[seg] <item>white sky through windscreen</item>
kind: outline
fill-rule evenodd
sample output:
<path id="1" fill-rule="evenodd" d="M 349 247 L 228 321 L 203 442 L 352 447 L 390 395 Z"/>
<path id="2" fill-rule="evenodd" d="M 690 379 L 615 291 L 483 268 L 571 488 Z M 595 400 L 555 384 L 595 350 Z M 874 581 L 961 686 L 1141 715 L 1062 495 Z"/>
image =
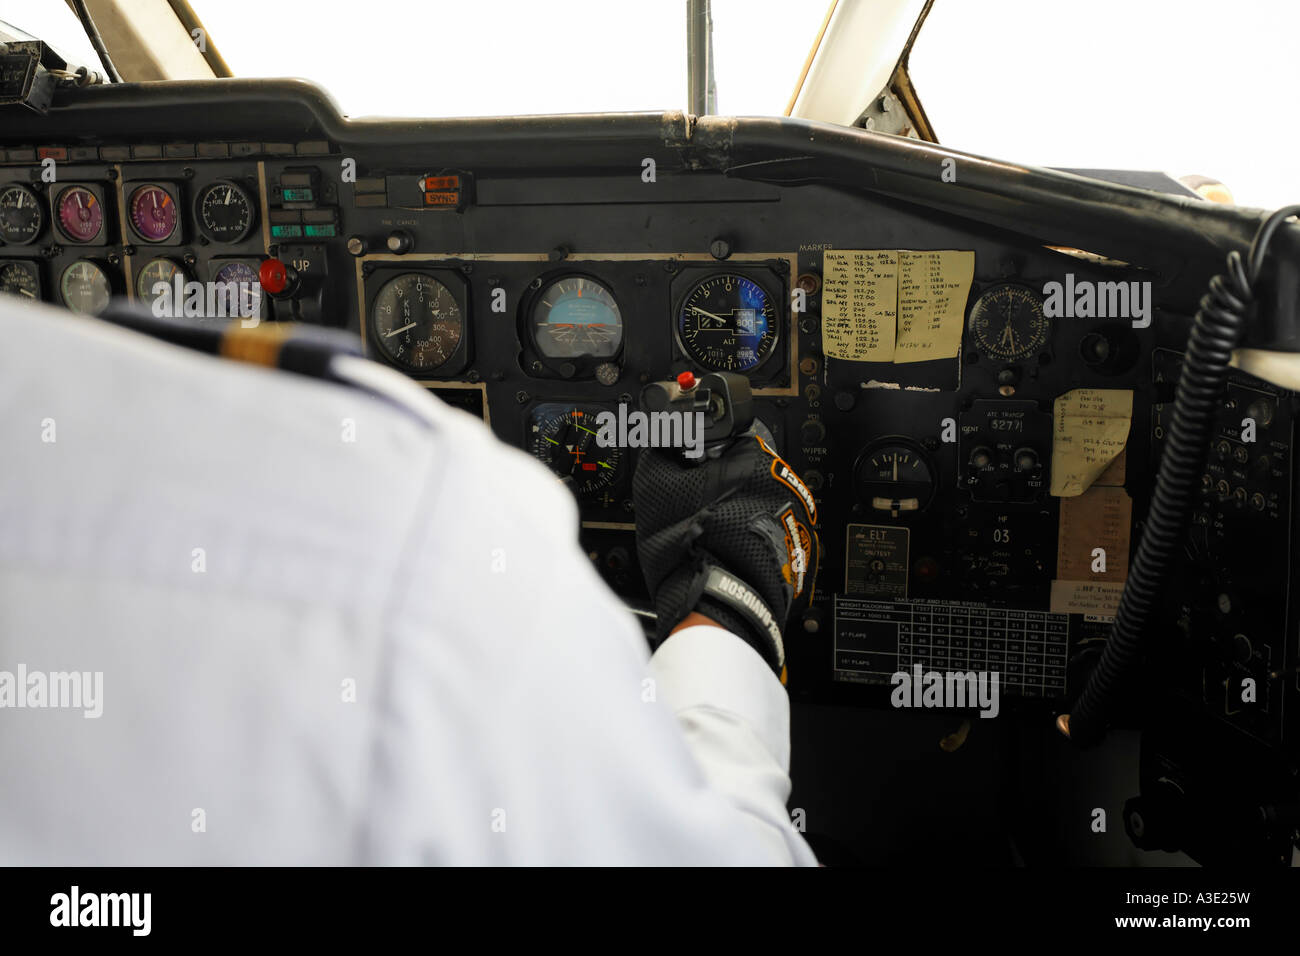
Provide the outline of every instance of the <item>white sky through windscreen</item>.
<path id="1" fill-rule="evenodd" d="M 686 105 L 686 0 L 475 0 L 463 3 L 368 0 L 355 6 L 321 2 L 310 6 L 284 0 L 199 0 L 193 4 L 217 47 L 237 75 L 302 76 L 327 88 L 350 116 L 470 116 L 684 109 Z M 824 0 L 714 0 L 715 64 L 720 112 L 769 114 L 782 112 L 827 9 Z"/>
<path id="2" fill-rule="evenodd" d="M 916 88 L 941 142 L 962 150 L 1026 164 L 1067 167 L 1160 170 L 1174 175 L 1199 174 L 1223 180 L 1240 204 L 1272 208 L 1300 201 L 1300 129 L 1292 104 L 1300 83 L 1300 3 L 1265 0 L 1181 0 L 1177 3 L 1091 0 L 1080 4 L 1039 0 L 937 0 L 913 50 L 910 66 Z"/>
<path id="3" fill-rule="evenodd" d="M 1157 170 L 1223 179 L 1241 204 L 1274 207 L 1300 200 L 1300 128 L 1291 115 L 1290 98 L 1300 86 L 1300 4 L 1267 0 L 1184 0 L 1176 4 L 1091 0 L 1081 4 L 1035 0 L 937 0 L 910 62 L 917 89 L 943 143 L 965 151 L 1032 165 Z M 366 0 L 356 4 L 325 0 L 193 0 L 214 42 L 238 76 L 302 76 L 325 87 L 348 115 L 440 117 L 683 109 L 686 104 L 686 0 Z M 827 9 L 827 0 L 713 0 L 715 67 L 720 114 L 777 116 L 783 112 Z M 0 0 L 0 16 L 96 63 L 63 0 Z"/>

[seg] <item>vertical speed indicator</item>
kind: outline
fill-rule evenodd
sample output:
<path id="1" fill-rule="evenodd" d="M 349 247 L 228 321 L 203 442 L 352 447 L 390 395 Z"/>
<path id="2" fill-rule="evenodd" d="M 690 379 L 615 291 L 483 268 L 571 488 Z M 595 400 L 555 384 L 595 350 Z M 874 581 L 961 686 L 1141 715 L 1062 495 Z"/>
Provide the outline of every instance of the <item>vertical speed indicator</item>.
<path id="1" fill-rule="evenodd" d="M 707 369 L 743 373 L 758 368 L 770 357 L 777 343 L 779 325 L 775 304 L 767 291 L 751 278 L 733 273 L 719 273 L 707 277 L 695 284 L 682 301 L 677 320 L 677 336 L 683 352 L 694 362 Z"/>

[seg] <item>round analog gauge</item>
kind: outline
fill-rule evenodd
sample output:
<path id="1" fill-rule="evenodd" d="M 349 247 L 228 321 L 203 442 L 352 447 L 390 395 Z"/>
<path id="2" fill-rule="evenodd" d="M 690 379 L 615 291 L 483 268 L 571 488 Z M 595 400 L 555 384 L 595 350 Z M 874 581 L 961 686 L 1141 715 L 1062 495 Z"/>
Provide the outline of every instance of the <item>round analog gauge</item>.
<path id="1" fill-rule="evenodd" d="M 66 238 L 73 242 L 84 243 L 93 242 L 101 233 L 104 223 L 103 207 L 91 190 L 82 186 L 69 186 L 57 195 L 55 206 L 59 228 Z"/>
<path id="2" fill-rule="evenodd" d="M 541 406 L 535 414 L 530 429 L 533 454 L 544 463 L 579 497 L 586 498 L 596 496 L 613 485 L 618 476 L 623 453 L 618 446 L 603 447 L 597 442 L 598 428 L 596 421 L 597 411 L 593 409 L 566 408 L 561 406 Z"/>
<path id="3" fill-rule="evenodd" d="M 168 190 L 157 184 L 147 184 L 134 189 L 128 201 L 128 214 L 133 229 L 142 240 L 151 243 L 161 243 L 171 238 L 176 231 L 177 223 L 177 207 L 174 198 Z"/>
<path id="4" fill-rule="evenodd" d="M 979 352 L 988 358 L 1003 362 L 1013 362 L 1023 360 L 1043 348 L 1047 343 L 1049 327 L 1041 298 L 1031 290 L 1015 285 L 999 285 L 986 290 L 975 302 L 971 310 L 968 325 L 975 345 Z"/>
<path id="5" fill-rule="evenodd" d="M 103 310 L 109 303 L 111 295 L 111 286 L 107 275 L 100 266 L 90 260 L 79 260 L 66 268 L 61 276 L 59 285 L 61 298 L 65 305 L 73 311 L 92 314 Z"/>
<path id="6" fill-rule="evenodd" d="M 0 293 L 15 295 L 34 300 L 39 299 L 39 286 L 38 279 L 33 266 L 22 262 L 12 262 L 8 263 L 0 263 Z"/>
<path id="7" fill-rule="evenodd" d="M 611 358 L 618 354 L 623 339 L 623 324 L 619 307 L 608 287 L 593 279 L 583 276 L 566 276 L 553 281 L 544 288 L 532 307 L 531 326 L 533 339 L 540 354 L 549 358 L 574 358 L 578 357 Z"/>
<path id="8" fill-rule="evenodd" d="M 247 318 L 260 317 L 262 300 L 258 271 L 247 262 L 228 262 L 217 271 L 214 278 L 218 295 L 224 296 L 224 315 L 233 318 Z"/>
<path id="9" fill-rule="evenodd" d="M 456 352 L 464 333 L 464 320 L 457 299 L 445 285 L 428 275 L 417 273 L 406 273 L 393 278 L 384 284 L 375 298 L 371 311 L 374 340 L 384 355 L 396 364 L 414 370 L 429 371 L 446 364 Z"/>
<path id="10" fill-rule="evenodd" d="M 233 243 L 244 239 L 252 228 L 254 219 L 254 205 L 252 197 L 245 188 L 232 181 L 222 180 L 206 185 L 199 193 L 196 204 L 200 228 L 209 239 L 219 243 Z"/>
<path id="11" fill-rule="evenodd" d="M 20 184 L 12 184 L 0 188 L 0 239 L 6 243 L 20 245 L 27 244 L 36 239 L 44 222 L 44 214 L 40 200 L 32 190 Z"/>
<path id="12" fill-rule="evenodd" d="M 184 304 L 184 295 L 176 296 L 175 282 L 178 276 L 184 281 L 184 271 L 178 263 L 166 258 L 155 258 L 148 262 L 137 274 L 136 287 L 136 299 L 152 310 L 156 301 L 164 296 L 168 296 L 172 300 L 173 308 L 166 311 L 174 317 L 179 317 Z M 166 285 L 166 291 L 154 287 L 160 284 Z"/>
<path id="13" fill-rule="evenodd" d="M 760 366 L 773 352 L 778 338 L 778 323 L 775 306 L 769 294 L 753 280 L 737 274 L 724 273 L 710 276 L 696 284 L 683 301 L 678 319 L 678 336 L 681 347 L 690 359 L 707 369 L 736 372 L 747 372 Z"/>
<path id="14" fill-rule="evenodd" d="M 930 502 L 936 488 L 935 472 L 926 455 L 907 441 L 900 439 L 883 439 L 870 445 L 860 454 L 854 468 L 854 486 L 859 498 L 873 511 L 888 512 L 895 516 L 901 513 L 923 510 Z"/>

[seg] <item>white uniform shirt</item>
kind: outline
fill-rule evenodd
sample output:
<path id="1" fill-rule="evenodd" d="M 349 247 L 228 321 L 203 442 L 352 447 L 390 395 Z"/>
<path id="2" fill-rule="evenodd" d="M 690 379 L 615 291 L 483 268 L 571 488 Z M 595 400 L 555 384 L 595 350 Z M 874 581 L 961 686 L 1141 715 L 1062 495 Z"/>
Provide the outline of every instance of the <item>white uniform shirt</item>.
<path id="1" fill-rule="evenodd" d="M 0 316 L 0 864 L 747 864 L 816 862 L 788 817 L 788 699 L 755 651 L 719 627 L 690 628 L 671 637 L 651 659 L 635 621 L 606 587 L 577 543 L 578 513 L 570 496 L 539 462 L 496 441 L 480 421 L 420 394 L 432 424 L 354 389 L 208 357 L 53 309 L 4 300 Z M 38 706 L 42 681 L 73 701 L 66 673 L 84 673 L 89 698 L 100 673 L 103 693 L 77 707 Z"/>

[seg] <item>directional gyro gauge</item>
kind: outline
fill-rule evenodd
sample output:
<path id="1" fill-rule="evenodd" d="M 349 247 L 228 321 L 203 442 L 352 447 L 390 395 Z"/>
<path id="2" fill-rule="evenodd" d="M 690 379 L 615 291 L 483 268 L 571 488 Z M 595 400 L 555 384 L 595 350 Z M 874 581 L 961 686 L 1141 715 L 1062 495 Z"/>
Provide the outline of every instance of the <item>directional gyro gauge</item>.
<path id="1" fill-rule="evenodd" d="M 556 404 L 538 405 L 532 414 L 528 430 L 528 438 L 533 455 L 547 465 L 578 498 L 593 498 L 613 486 L 620 474 L 623 452 L 618 446 L 603 447 L 596 441 L 599 430 L 596 421 L 599 410 L 591 407 L 578 408 Z"/>
<path id="2" fill-rule="evenodd" d="M 1044 348 L 1048 340 L 1049 324 L 1044 314 L 1043 299 L 1032 291 L 1019 285 L 1003 284 L 988 288 L 973 304 L 969 317 L 968 328 L 976 348 L 985 357 L 1002 362 L 1014 362 L 1023 360 Z"/>
<path id="3" fill-rule="evenodd" d="M 30 243 L 36 239 L 44 222 L 45 216 L 40 200 L 32 190 L 25 186 L 16 183 L 0 187 L 0 240 L 7 244 L 22 245 Z"/>

